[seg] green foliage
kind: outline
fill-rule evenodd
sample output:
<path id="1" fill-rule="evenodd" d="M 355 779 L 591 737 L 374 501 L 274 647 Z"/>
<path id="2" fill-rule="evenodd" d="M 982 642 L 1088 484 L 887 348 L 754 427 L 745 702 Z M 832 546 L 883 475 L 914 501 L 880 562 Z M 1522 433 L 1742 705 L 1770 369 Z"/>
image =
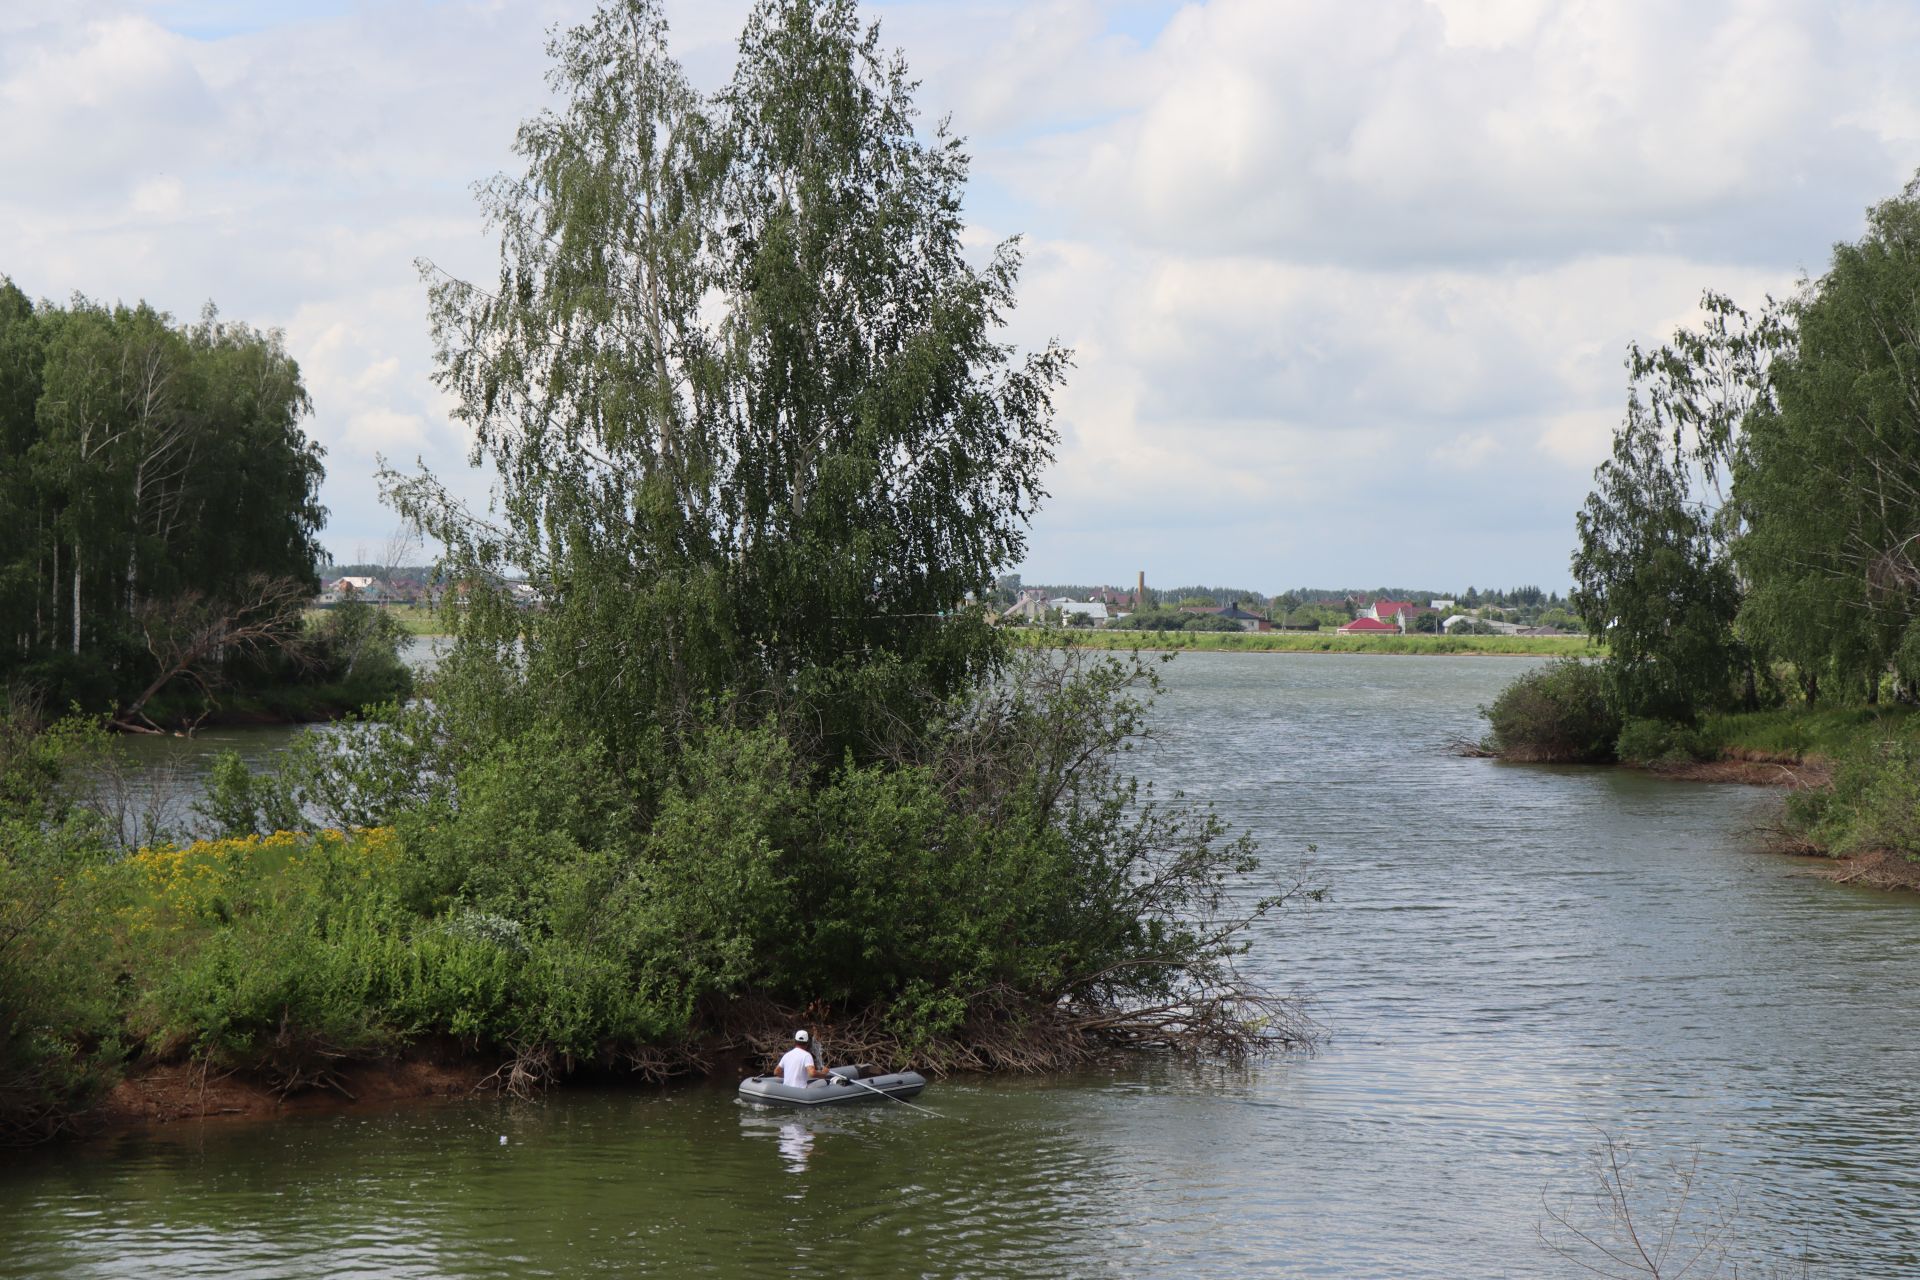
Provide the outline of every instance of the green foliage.
<path id="1" fill-rule="evenodd" d="M 68 783 L 77 770 L 101 758 L 111 747 L 110 739 L 97 722 L 77 715 L 46 725 L 38 702 L 17 689 L 0 690 L 0 822 L 17 821 L 45 827 L 65 820 L 74 808 L 75 796 Z"/>
<path id="2" fill-rule="evenodd" d="M 1817 707 L 1794 705 L 1757 712 L 1711 716 L 1701 731 L 1722 755 L 1740 759 L 1831 762 L 1854 751 L 1859 743 L 1896 733 L 1913 712 L 1913 708 L 1899 705 L 1855 706 L 1828 705 Z"/>
<path id="3" fill-rule="evenodd" d="M 116 1037 L 119 1011 L 105 917 L 112 901 L 96 874 L 109 856 L 90 823 L 75 815 L 53 827 L 15 815 L 0 817 L 0 1144 L 37 1140 L 60 1133 L 111 1080 L 120 1055 Z"/>
<path id="4" fill-rule="evenodd" d="M 1837 758 L 1831 790 L 1799 792 L 1789 797 L 1786 813 L 1787 825 L 1810 845 L 1836 857 L 1890 851 L 1910 861 L 1920 861 L 1920 739 L 1905 725 L 1900 732 L 1878 732 L 1861 739 Z"/>
<path id="5" fill-rule="evenodd" d="M 146 305 L 108 307 L 79 297 L 67 306 L 33 305 L 9 282 L 0 277 L 0 616 L 9 619 L 9 642 L 0 653 L 0 679 L 28 676 L 58 703 L 77 698 L 93 711 L 138 691 L 155 670 L 139 614 L 189 601 L 234 600 L 258 576 L 312 585 L 319 523 L 320 452 L 298 425 L 311 409 L 298 371 L 278 335 L 219 320 L 211 308 L 194 324 L 181 326 Z"/>
<path id="6" fill-rule="evenodd" d="M 1717 709 L 1726 699 L 1743 654 L 1731 628 L 1740 597 L 1730 563 L 1718 553 L 1710 524 L 1690 498 L 1686 463 L 1670 456 L 1655 415 L 1644 411 L 1637 396 L 1630 400 L 1627 423 L 1615 436 L 1613 457 L 1596 471 L 1597 486 L 1577 518 L 1580 543 L 1574 558 L 1575 604 L 1591 631 L 1604 637 L 1610 651 L 1605 668 L 1613 705 L 1626 715 L 1692 723 L 1701 709 Z"/>
<path id="7" fill-rule="evenodd" d="M 1706 322 L 1654 351 L 1629 350 L 1634 390 L 1614 452 L 1580 518 L 1576 606 L 1610 648 L 1619 701 L 1629 713 L 1690 722 L 1739 698 L 1749 710 L 1758 705 L 1771 661 L 1785 661 L 1807 702 L 1833 690 L 1874 703 L 1889 672 L 1903 694 L 1920 684 L 1920 635 L 1914 628 L 1920 573 L 1912 534 L 1920 522 L 1920 332 L 1912 319 L 1920 270 L 1920 178 L 1870 212 L 1865 236 L 1836 246 L 1828 270 L 1789 300 L 1750 316 L 1721 295 L 1703 298 Z"/>
<path id="8" fill-rule="evenodd" d="M 553 40 L 559 108 L 528 121 L 518 137 L 526 173 L 490 184 L 483 201 L 502 238 L 498 288 L 434 276 L 432 302 L 444 385 L 500 475 L 505 530 L 473 522 L 429 477 L 387 479 L 396 501 L 447 544 L 451 568 L 484 595 L 506 565 L 523 567 L 548 601 L 538 612 L 471 606 L 460 617 L 459 645 L 516 668 L 553 718 L 590 728 L 622 769 L 643 769 L 656 786 L 684 734 L 722 701 L 807 724 L 824 762 L 863 751 L 869 722 L 911 712 L 922 692 L 961 694 L 1000 660 L 998 635 L 958 601 L 987 596 L 999 571 L 1018 558 L 1052 448 L 1051 399 L 1069 360 L 1056 346 L 1017 360 L 999 334 L 1013 303 L 1020 256 L 1010 241 L 977 268 L 963 241 L 964 148 L 940 126 L 917 130 L 910 77 L 845 0 L 762 2 L 749 14 L 732 82 L 712 100 L 697 94 L 668 54 L 658 4 L 625 0 Z"/>
<path id="9" fill-rule="evenodd" d="M 410 689 L 410 674 L 399 654 L 400 646 L 412 632 L 394 611 L 349 598 L 320 613 L 310 624 L 304 642 L 305 656 L 323 678 L 352 683 L 356 680 L 371 687 Z"/>
<path id="10" fill-rule="evenodd" d="M 1518 761 L 1564 763 L 1601 763 L 1612 761 L 1623 724 L 1611 701 L 1611 685 L 1601 664 L 1568 658 L 1531 670 L 1508 685 L 1482 713 L 1489 725 L 1488 747 L 1503 757 Z"/>
<path id="11" fill-rule="evenodd" d="M 430 705 L 385 703 L 364 708 L 356 716 L 294 738 L 267 772 L 255 774 L 233 751 L 216 756 L 203 797 L 194 803 L 194 811 L 215 835 L 231 837 L 304 829 L 316 817 L 321 826 L 348 829 L 385 825 L 444 791 L 445 756 L 439 719 Z"/>
<path id="12" fill-rule="evenodd" d="M 16 694 L 0 706 L 0 1145 L 47 1137 L 64 1129 L 92 1096 L 110 1082 L 116 1059 L 116 998 L 102 920 L 111 898 L 95 874 L 111 857 L 93 816 L 77 805 L 70 776 L 100 761 L 108 745 L 97 724 L 74 717 L 46 727 L 35 704 Z"/>
<path id="13" fill-rule="evenodd" d="M 1674 764 L 1711 759 L 1716 753 L 1712 736 L 1704 731 L 1666 721 L 1641 718 L 1627 719 L 1620 731 L 1615 750 L 1616 758 L 1625 763 L 1644 765 Z"/>
<path id="14" fill-rule="evenodd" d="M 794 882 L 795 916 L 807 926 L 785 935 L 784 981 L 794 993 L 824 994 L 855 1007 L 879 1007 L 911 1042 L 952 1034 L 964 1020 L 1005 1005 L 1046 1007 L 1060 1002 L 1117 1008 L 1223 977 L 1241 946 L 1239 927 L 1271 903 L 1230 904 L 1226 889 L 1256 867 L 1249 842 L 1231 838 L 1210 811 L 1161 802 L 1124 773 L 1126 747 L 1140 734 L 1154 676 L 1136 660 L 1035 653 L 936 728 L 898 746 L 906 767 L 846 766 L 818 796 L 812 814 L 814 852 Z"/>
<path id="15" fill-rule="evenodd" d="M 1148 609 L 1109 622 L 1109 628 L 1139 631 L 1237 632 L 1241 630 L 1238 623 L 1214 614 L 1191 613 L 1178 609 Z"/>
<path id="16" fill-rule="evenodd" d="M 1915 290 L 1920 287 L 1920 179 L 1870 212 L 1866 236 L 1837 246 L 1827 272 L 1784 307 L 1779 322 L 1792 333 L 1772 365 L 1773 400 L 1749 415 L 1735 473 L 1735 496 L 1747 523 L 1733 548 L 1742 572 L 1753 584 L 1741 620 L 1769 649 L 1815 677 L 1875 697 L 1881 673 L 1893 663 L 1911 685 L 1916 663 L 1902 648 L 1915 615 L 1917 573 L 1912 538 L 1920 513 L 1914 482 L 1920 454 L 1920 337 L 1914 329 Z"/>

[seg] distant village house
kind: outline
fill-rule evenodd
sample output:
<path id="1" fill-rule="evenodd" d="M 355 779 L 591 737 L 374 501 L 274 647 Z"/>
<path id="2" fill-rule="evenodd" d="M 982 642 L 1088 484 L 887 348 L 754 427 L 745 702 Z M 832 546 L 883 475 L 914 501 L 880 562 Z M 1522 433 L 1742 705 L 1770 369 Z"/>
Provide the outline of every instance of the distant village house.
<path id="1" fill-rule="evenodd" d="M 344 576 L 324 584 L 318 603 L 322 606 L 331 606 L 352 598 L 365 603 L 383 604 L 391 602 L 395 597 L 392 587 L 379 579 L 368 576 Z"/>

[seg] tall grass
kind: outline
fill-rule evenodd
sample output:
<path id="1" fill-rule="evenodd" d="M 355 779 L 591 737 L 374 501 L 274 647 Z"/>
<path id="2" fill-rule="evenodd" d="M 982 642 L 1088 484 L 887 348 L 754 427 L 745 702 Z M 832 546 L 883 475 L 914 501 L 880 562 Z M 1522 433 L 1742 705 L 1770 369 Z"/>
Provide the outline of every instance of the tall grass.
<path id="1" fill-rule="evenodd" d="M 1869 742 L 1898 734 L 1911 718 L 1914 708 L 1897 704 L 1819 707 L 1791 706 L 1754 712 L 1720 714 L 1707 717 L 1701 728 L 1702 739 L 1720 758 L 1735 759 L 1831 762 L 1847 756 Z"/>

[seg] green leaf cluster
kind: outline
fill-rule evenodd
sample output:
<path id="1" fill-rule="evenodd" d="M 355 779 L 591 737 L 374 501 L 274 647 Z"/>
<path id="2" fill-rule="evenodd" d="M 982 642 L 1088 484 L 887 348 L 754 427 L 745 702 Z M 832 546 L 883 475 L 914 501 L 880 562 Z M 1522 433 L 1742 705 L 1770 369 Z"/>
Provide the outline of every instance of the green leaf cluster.
<path id="1" fill-rule="evenodd" d="M 622 770 L 646 769 L 656 790 L 686 733 L 715 716 L 743 723 L 778 717 L 817 763 L 869 752 L 867 726 L 968 689 L 1001 661 L 1002 643 L 966 601 L 986 599 L 999 572 L 1018 558 L 1055 439 L 1050 402 L 1069 360 L 1057 346 L 1019 357 L 999 334 L 1013 305 L 1020 255 L 1011 241 L 978 258 L 965 242 L 962 202 L 969 158 L 943 125 L 919 128 L 906 68 L 845 0 L 759 4 L 748 18 L 733 79 L 714 97 L 697 94 L 669 53 L 657 4 L 614 3 L 553 41 L 553 84 L 562 105 L 527 122 L 517 140 L 525 172 L 489 183 L 482 199 L 502 241 L 498 279 L 484 286 L 430 272 L 440 376 L 499 478 L 501 520 L 483 520 L 453 504 L 432 477 L 387 477 L 394 499 L 447 544 L 452 574 L 470 585 L 457 642 L 539 699 L 518 717 L 551 716 L 592 732 Z M 531 614 L 482 599 L 509 566 L 524 570 L 546 602 Z"/>
<path id="2" fill-rule="evenodd" d="M 280 335 L 220 319 L 210 306 L 196 323 L 181 325 L 149 306 L 104 305 L 76 296 L 68 305 L 34 304 L 0 276 L 0 616 L 7 624 L 0 650 L 0 680 L 27 678 L 60 703 L 76 697 L 94 711 L 137 689 L 153 670 L 138 618 L 144 602 L 228 598 L 262 576 L 313 585 L 323 511 L 317 500 L 322 453 L 300 427 L 312 406 Z"/>

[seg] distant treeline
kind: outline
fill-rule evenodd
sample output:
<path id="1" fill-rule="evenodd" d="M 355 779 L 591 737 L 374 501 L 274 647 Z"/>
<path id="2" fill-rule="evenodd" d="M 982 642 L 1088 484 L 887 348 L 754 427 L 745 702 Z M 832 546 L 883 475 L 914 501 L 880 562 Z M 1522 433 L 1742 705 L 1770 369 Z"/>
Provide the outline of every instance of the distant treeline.
<path id="1" fill-rule="evenodd" d="M 1423 604 L 1434 599 L 1451 599 L 1466 609 L 1488 606 L 1515 610 L 1553 608 L 1568 603 L 1560 594 L 1531 585 L 1481 589 L 1471 584 L 1462 592 L 1407 587 L 1339 588 L 1300 587 L 1274 594 L 1247 587 L 1192 585 L 1158 588 L 1148 584 L 1148 603 L 1171 607 L 1184 600 L 1207 600 L 1222 605 L 1246 602 L 1263 607 L 1278 605 L 1291 609 L 1321 601 L 1343 601 L 1349 599 L 1372 602 L 1383 597 Z M 1087 585 L 1024 583 L 1018 574 L 1002 576 L 997 583 L 997 594 L 1003 603 L 1012 603 L 1022 589 L 1038 590 L 1051 597 L 1084 599 L 1103 591 L 1116 590 L 1130 594 L 1133 583 Z"/>
<path id="2" fill-rule="evenodd" d="M 1564 605 L 1567 601 L 1559 594 L 1529 584 L 1508 588 L 1491 587 L 1482 589 L 1470 584 L 1464 591 L 1395 587 L 1358 588 L 1350 587 L 1335 588 L 1301 587 L 1284 592 L 1278 598 L 1300 603 L 1324 600 L 1342 600 L 1349 597 L 1371 601 L 1383 597 L 1416 603 L 1426 603 L 1434 599 L 1451 599 L 1465 609 L 1489 605 L 1505 609 L 1529 609 Z"/>
<path id="3" fill-rule="evenodd" d="M 323 562 L 316 570 L 322 580 L 334 580 L 347 576 L 359 576 L 427 581 L 435 575 L 432 565 L 392 565 L 368 562 L 342 563 Z"/>

